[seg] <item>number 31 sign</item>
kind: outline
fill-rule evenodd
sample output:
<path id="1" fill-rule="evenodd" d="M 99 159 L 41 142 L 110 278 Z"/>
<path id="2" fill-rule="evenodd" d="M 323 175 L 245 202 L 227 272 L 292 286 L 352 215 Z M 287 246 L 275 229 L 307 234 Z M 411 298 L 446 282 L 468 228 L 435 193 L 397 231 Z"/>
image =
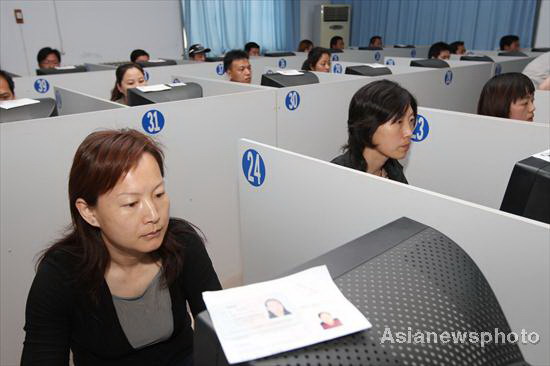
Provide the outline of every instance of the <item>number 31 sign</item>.
<path id="1" fill-rule="evenodd" d="M 145 132 L 152 134 L 156 134 L 160 132 L 164 127 L 165 121 L 163 114 L 159 111 L 154 109 L 148 111 L 143 115 L 142 120 L 142 126 Z"/>

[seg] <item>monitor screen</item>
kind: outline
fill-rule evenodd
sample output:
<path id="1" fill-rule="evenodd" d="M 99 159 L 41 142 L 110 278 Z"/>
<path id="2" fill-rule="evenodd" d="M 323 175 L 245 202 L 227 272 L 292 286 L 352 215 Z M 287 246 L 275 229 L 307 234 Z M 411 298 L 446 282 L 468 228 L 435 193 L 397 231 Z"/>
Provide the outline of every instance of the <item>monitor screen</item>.
<path id="1" fill-rule="evenodd" d="M 291 75 L 279 73 L 263 74 L 261 81 L 261 85 L 279 88 L 302 85 L 312 84 L 319 83 L 319 79 L 314 73 L 306 71 L 301 71 L 295 75 Z"/>
<path id="2" fill-rule="evenodd" d="M 449 68 L 450 66 L 446 61 L 438 59 L 424 59 L 422 60 L 413 60 L 410 62 L 410 66 L 413 67 L 418 67 L 437 68 Z"/>
<path id="3" fill-rule="evenodd" d="M 382 47 L 368 46 L 363 46 L 358 48 L 360 49 L 358 50 L 383 50 L 383 48 Z"/>
<path id="4" fill-rule="evenodd" d="M 85 72 L 89 70 L 83 65 L 74 65 L 72 66 L 64 66 L 56 68 L 49 69 L 36 69 L 37 76 L 38 75 L 48 75 L 59 74 L 74 73 Z"/>
<path id="5" fill-rule="evenodd" d="M 58 115 L 56 104 L 56 100 L 52 98 L 33 98 L 40 103 L 31 104 L 9 109 L 0 108 L 0 123 L 11 122 L 34 119 L 53 117 Z"/>
<path id="6" fill-rule="evenodd" d="M 174 101 L 184 100 L 197 98 L 201 98 L 203 94 L 202 88 L 199 84 L 192 82 L 183 83 L 179 86 L 172 86 L 168 90 L 145 92 L 135 88 L 128 89 L 128 106 L 134 106 L 143 105 Z"/>
<path id="7" fill-rule="evenodd" d="M 387 75 L 392 74 L 392 71 L 387 67 L 380 65 L 383 67 L 374 67 L 366 65 L 359 65 L 355 66 L 350 66 L 346 67 L 345 73 L 348 74 L 355 75 L 370 76 L 374 76 Z"/>
<path id="8" fill-rule="evenodd" d="M 503 211 L 540 221 L 550 224 L 550 150 L 517 162 L 514 167 L 500 208 Z M 546 154 L 546 159 L 544 159 L 545 156 L 540 154 Z"/>
<path id="9" fill-rule="evenodd" d="M 498 56 L 503 56 L 520 57 L 526 57 L 528 56 L 524 53 L 519 51 L 513 51 L 509 52 L 500 52 L 499 51 Z"/>

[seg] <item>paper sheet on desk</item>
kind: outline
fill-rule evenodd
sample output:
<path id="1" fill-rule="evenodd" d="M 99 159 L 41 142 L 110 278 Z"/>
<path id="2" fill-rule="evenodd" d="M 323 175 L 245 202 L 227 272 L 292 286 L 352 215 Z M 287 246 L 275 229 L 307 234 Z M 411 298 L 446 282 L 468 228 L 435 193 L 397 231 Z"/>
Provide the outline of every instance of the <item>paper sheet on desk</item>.
<path id="1" fill-rule="evenodd" d="M 41 102 L 38 100 L 31 99 L 27 98 L 21 98 L 21 99 L 2 101 L 0 103 L 0 108 L 5 109 L 10 109 L 24 106 L 39 103 Z"/>
<path id="2" fill-rule="evenodd" d="M 303 75 L 304 73 L 297 70 L 277 70 L 277 73 L 288 76 L 292 76 Z"/>
<path id="3" fill-rule="evenodd" d="M 172 88 L 168 86 L 163 84 L 155 84 L 157 85 L 142 86 L 136 87 L 139 91 L 144 92 L 149 92 L 160 91 L 169 90 Z"/>
<path id="4" fill-rule="evenodd" d="M 203 297 L 226 357 L 231 364 L 242 362 L 264 357 L 336 338 L 370 328 L 371 324 L 355 306 L 348 301 L 333 282 L 326 266 L 318 266 L 280 279 L 214 292 L 204 292 Z"/>

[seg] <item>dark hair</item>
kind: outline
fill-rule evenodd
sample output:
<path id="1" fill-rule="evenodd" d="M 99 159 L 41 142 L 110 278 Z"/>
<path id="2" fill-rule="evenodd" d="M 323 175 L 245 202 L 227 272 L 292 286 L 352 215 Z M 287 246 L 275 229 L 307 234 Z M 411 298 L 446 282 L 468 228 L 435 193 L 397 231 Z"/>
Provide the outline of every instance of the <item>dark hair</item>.
<path id="1" fill-rule="evenodd" d="M 98 291 L 103 281 L 105 272 L 110 260 L 110 256 L 102 238 L 100 229 L 91 225 L 83 219 L 75 205 L 77 199 L 82 198 L 89 206 L 96 206 L 99 196 L 112 189 L 123 176 L 137 165 L 143 154 L 150 153 L 158 164 L 162 176 L 164 176 L 164 155 L 159 145 L 149 137 L 134 129 L 123 129 L 121 130 L 105 130 L 92 133 L 85 138 L 76 151 L 70 172 L 68 188 L 70 210 L 72 222 L 67 235 L 45 250 L 39 260 L 39 264 L 50 254 L 62 252 L 74 257 L 75 268 L 74 283 L 95 300 L 98 300 Z M 167 231 L 161 246 L 151 253 L 154 259 L 161 259 L 163 272 L 163 285 L 170 286 L 181 273 L 183 258 L 181 244 L 176 241 L 175 236 L 187 233 L 202 239 L 189 223 L 176 219 L 170 219 L 171 230 Z"/>
<path id="2" fill-rule="evenodd" d="M 510 105 L 514 102 L 518 100 L 534 94 L 535 90 L 533 82 L 525 75 L 521 73 L 505 73 L 493 77 L 486 83 L 482 90 L 478 103 L 477 114 L 505 118 L 509 118 L 510 110 Z"/>
<path id="3" fill-rule="evenodd" d="M 330 50 L 320 47 L 315 47 L 311 49 L 311 50 L 308 54 L 307 58 L 304 62 L 302 66 L 302 70 L 311 71 L 315 70 L 315 66 L 318 62 L 322 56 L 324 54 L 328 54 L 328 55 L 330 59 L 331 54 Z"/>
<path id="4" fill-rule="evenodd" d="M 223 60 L 224 70 L 227 71 L 231 66 L 233 62 L 234 61 L 244 59 L 249 59 L 248 55 L 245 51 L 237 49 L 235 49 L 226 53 Z"/>
<path id="5" fill-rule="evenodd" d="M 334 48 L 334 47 L 339 40 L 342 40 L 343 42 L 343 38 L 340 36 L 333 36 L 330 41 L 330 48 Z"/>
<path id="6" fill-rule="evenodd" d="M 303 40 L 301 40 L 298 46 L 298 52 L 305 52 L 309 47 L 313 47 L 313 43 L 311 40 L 305 39 Z"/>
<path id="7" fill-rule="evenodd" d="M 0 69 L 0 77 L 4 78 L 5 79 L 12 94 L 14 94 L 14 82 L 11 76 L 6 72 Z"/>
<path id="8" fill-rule="evenodd" d="M 449 46 L 450 51 L 452 54 L 456 54 L 458 50 L 459 46 L 464 46 L 464 42 L 462 41 L 456 41 L 452 43 Z"/>
<path id="9" fill-rule="evenodd" d="M 260 47 L 257 43 L 253 42 L 249 42 L 245 44 L 244 48 L 245 52 L 249 53 L 251 49 L 255 48 L 260 49 Z"/>
<path id="10" fill-rule="evenodd" d="M 145 56 L 149 57 L 149 55 L 145 50 L 139 49 L 135 49 L 137 50 L 133 50 L 130 55 L 130 59 L 132 63 L 135 63 L 137 58 L 138 58 L 141 56 Z"/>
<path id="11" fill-rule="evenodd" d="M 447 43 L 443 42 L 438 42 L 433 44 L 430 48 L 428 52 L 428 59 L 436 58 L 439 56 L 442 51 L 451 51 L 450 47 Z"/>
<path id="12" fill-rule="evenodd" d="M 133 68 L 139 69 L 144 76 L 144 70 L 142 66 L 138 64 L 134 63 L 128 63 L 119 66 L 116 70 L 116 78 L 115 85 L 111 93 L 111 101 L 115 101 L 123 97 L 123 94 L 119 90 L 117 86 L 120 85 L 126 72 L 130 69 Z"/>
<path id="13" fill-rule="evenodd" d="M 366 171 L 366 166 L 363 156 L 363 150 L 367 147 L 371 148 L 376 147 L 373 142 L 373 137 L 379 126 L 391 120 L 395 122 L 404 116 L 409 106 L 412 108 L 415 118 L 417 114 L 417 102 L 413 95 L 408 91 L 395 82 L 385 79 L 372 82 L 359 89 L 353 96 L 349 106 L 348 123 L 348 143 L 344 146 L 344 150 L 349 150 L 352 159 L 360 163 L 362 170 Z"/>
<path id="14" fill-rule="evenodd" d="M 376 35 L 374 36 L 373 36 L 370 38 L 369 45 L 372 45 L 375 41 L 375 40 L 379 39 L 382 40 L 381 36 Z"/>
<path id="15" fill-rule="evenodd" d="M 60 52 L 56 49 L 55 49 L 48 47 L 44 47 L 38 52 L 37 56 L 37 60 L 38 64 L 42 63 L 47 57 L 50 54 L 55 54 L 60 62 L 61 62 L 61 57 Z"/>
<path id="16" fill-rule="evenodd" d="M 501 50 L 505 50 L 504 48 L 505 46 L 509 46 L 513 43 L 517 41 L 519 41 L 519 37 L 515 35 L 506 35 L 501 38 L 499 43 L 500 49 Z"/>

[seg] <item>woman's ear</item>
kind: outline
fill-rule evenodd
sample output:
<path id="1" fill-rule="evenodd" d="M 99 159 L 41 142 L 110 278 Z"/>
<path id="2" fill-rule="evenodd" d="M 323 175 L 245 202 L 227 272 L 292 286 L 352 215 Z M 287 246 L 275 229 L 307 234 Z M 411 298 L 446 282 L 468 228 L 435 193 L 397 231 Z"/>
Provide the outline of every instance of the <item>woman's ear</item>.
<path id="1" fill-rule="evenodd" d="M 117 83 L 116 85 L 117 89 L 121 94 L 125 95 L 125 94 L 121 86 L 119 86 L 121 85 Z"/>
<path id="2" fill-rule="evenodd" d="M 84 199 L 80 198 L 78 198 L 75 203 L 75 205 L 81 216 L 86 222 L 95 227 L 100 227 L 99 221 L 98 220 L 96 216 L 95 210 L 89 205 L 87 203 Z"/>

